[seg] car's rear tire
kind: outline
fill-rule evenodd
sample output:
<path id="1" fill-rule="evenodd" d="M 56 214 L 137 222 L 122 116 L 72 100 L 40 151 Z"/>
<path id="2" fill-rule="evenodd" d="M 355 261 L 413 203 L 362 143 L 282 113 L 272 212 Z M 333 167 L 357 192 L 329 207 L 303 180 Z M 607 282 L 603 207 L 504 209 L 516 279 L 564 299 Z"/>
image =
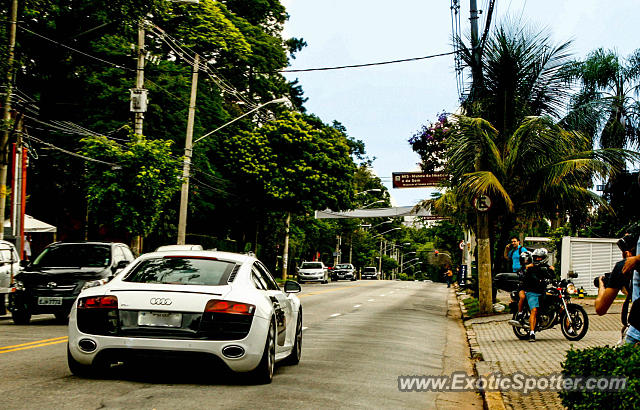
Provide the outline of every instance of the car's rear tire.
<path id="1" fill-rule="evenodd" d="M 29 324 L 31 319 L 31 315 L 29 312 L 21 311 L 16 311 L 18 312 L 13 312 L 11 313 L 14 324 L 19 325 L 27 325 Z"/>
<path id="2" fill-rule="evenodd" d="M 88 378 L 94 378 L 98 376 L 103 366 L 96 364 L 87 365 L 80 363 L 74 359 L 70 352 L 68 345 L 67 348 L 67 358 L 68 366 L 72 374 L 79 377 Z"/>
<path id="3" fill-rule="evenodd" d="M 258 366 L 252 372 L 253 380 L 258 384 L 269 384 L 272 382 L 275 365 L 275 324 L 273 319 L 270 324 L 265 345 L 265 347 L 262 358 Z"/>
<path id="4" fill-rule="evenodd" d="M 298 315 L 295 338 L 294 343 L 291 354 L 285 359 L 285 363 L 291 365 L 295 365 L 299 364 L 301 358 L 302 350 L 302 309 L 301 306 Z"/>

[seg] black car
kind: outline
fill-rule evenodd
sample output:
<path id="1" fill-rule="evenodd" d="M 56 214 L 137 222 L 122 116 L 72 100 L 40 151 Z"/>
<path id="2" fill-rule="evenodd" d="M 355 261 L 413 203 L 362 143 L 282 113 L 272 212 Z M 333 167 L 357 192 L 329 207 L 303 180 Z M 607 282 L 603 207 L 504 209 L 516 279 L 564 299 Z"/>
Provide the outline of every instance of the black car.
<path id="1" fill-rule="evenodd" d="M 54 314 L 58 320 L 65 321 L 75 300 L 82 289 L 107 283 L 114 275 L 128 265 L 135 257 L 128 246 L 122 243 L 94 242 L 70 243 L 58 242 L 47 246 L 38 257 L 21 272 L 15 276 L 13 286 L 15 291 L 10 294 L 8 306 L 15 324 L 29 324 L 32 314 Z"/>
<path id="2" fill-rule="evenodd" d="M 349 280 L 354 281 L 357 279 L 354 266 L 350 263 L 342 263 L 336 265 L 331 272 L 332 280 Z"/>

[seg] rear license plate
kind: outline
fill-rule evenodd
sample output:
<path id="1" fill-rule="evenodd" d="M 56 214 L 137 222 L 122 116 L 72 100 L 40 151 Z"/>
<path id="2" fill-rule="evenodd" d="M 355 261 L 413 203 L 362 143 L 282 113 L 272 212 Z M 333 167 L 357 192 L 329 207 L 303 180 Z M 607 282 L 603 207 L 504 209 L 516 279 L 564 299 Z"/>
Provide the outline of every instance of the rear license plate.
<path id="1" fill-rule="evenodd" d="M 142 311 L 138 313 L 138 326 L 165 327 L 181 327 L 182 317 L 182 313 L 154 312 L 146 311 Z"/>
<path id="2" fill-rule="evenodd" d="M 60 297 L 38 297 L 38 305 L 62 305 L 62 298 Z"/>

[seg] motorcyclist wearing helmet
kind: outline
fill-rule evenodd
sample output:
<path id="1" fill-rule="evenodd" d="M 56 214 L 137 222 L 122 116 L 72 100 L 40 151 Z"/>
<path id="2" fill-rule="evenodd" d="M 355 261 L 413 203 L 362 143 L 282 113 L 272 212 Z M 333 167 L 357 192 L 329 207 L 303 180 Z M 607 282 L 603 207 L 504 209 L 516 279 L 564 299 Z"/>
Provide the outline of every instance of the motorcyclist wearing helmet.
<path id="1" fill-rule="evenodd" d="M 518 270 L 518 274 L 523 276 L 527 265 L 532 263 L 532 255 L 530 251 L 525 251 L 520 254 L 520 269 Z M 519 293 L 518 312 L 516 318 L 517 322 L 521 320 L 523 313 L 524 303 L 526 296 L 525 291 L 522 285 L 520 286 Z"/>
<path id="2" fill-rule="evenodd" d="M 526 269 L 524 274 L 523 287 L 530 310 L 530 331 L 529 342 L 535 342 L 535 328 L 537 320 L 537 312 L 540 305 L 540 297 L 545 293 L 546 287 L 545 279 L 550 279 L 555 277 L 553 267 L 548 265 L 549 257 L 548 251 L 544 248 L 540 248 L 532 251 L 532 262 L 526 265 Z"/>

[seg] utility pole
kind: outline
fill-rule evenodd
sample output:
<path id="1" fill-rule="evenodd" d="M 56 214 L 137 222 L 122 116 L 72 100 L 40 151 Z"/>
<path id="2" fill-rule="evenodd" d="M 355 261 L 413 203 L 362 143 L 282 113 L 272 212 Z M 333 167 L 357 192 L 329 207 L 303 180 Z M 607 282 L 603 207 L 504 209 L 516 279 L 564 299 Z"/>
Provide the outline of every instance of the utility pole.
<path id="1" fill-rule="evenodd" d="M 183 166 L 182 185 L 181 192 L 179 216 L 177 244 L 185 244 L 189 186 L 190 166 L 192 157 L 193 145 L 192 139 L 193 137 L 193 129 L 195 117 L 199 63 L 199 55 L 195 54 L 192 78 L 191 94 L 189 107 L 185 146 L 185 156 Z"/>
<path id="2" fill-rule="evenodd" d="M 11 100 L 13 81 L 13 71 L 15 50 L 18 4 L 17 0 L 13 0 L 11 6 L 9 28 L 8 48 L 5 102 L 3 116 L 3 128 L 4 128 L 0 142 L 0 221 L 5 221 L 7 186 L 6 188 L 8 160 L 8 152 L 11 118 Z M 4 239 L 4 227 L 0 231 L 0 239 Z"/>
<path id="3" fill-rule="evenodd" d="M 485 314 L 491 313 L 493 309 L 491 264 L 490 253 L 489 224 L 489 220 L 488 211 L 481 211 L 477 210 L 477 219 L 478 267 L 479 302 L 480 313 Z M 471 89 L 472 90 L 471 101 L 475 100 L 474 94 L 482 82 L 481 52 L 478 31 L 478 12 L 476 0 L 470 0 L 470 10 L 471 40 L 473 63 L 471 68 L 473 81 Z M 478 158 L 475 165 L 476 171 L 481 171 L 482 160 Z"/>
<path id="4" fill-rule="evenodd" d="M 145 55 L 146 54 L 145 47 L 145 36 L 144 21 L 140 20 L 138 30 L 137 60 L 136 83 L 136 88 L 132 90 L 132 105 L 136 105 L 136 97 L 144 100 L 144 111 L 141 106 L 132 107 L 132 111 L 134 111 L 134 131 L 136 135 L 143 135 L 143 129 L 144 113 L 146 110 L 146 91 L 144 88 L 144 77 Z"/>
<path id="5" fill-rule="evenodd" d="M 285 234 L 283 254 L 282 275 L 282 279 L 285 280 L 287 279 L 288 267 L 288 252 L 289 244 L 290 228 L 291 212 L 287 212 L 287 217 L 285 223 Z"/>

